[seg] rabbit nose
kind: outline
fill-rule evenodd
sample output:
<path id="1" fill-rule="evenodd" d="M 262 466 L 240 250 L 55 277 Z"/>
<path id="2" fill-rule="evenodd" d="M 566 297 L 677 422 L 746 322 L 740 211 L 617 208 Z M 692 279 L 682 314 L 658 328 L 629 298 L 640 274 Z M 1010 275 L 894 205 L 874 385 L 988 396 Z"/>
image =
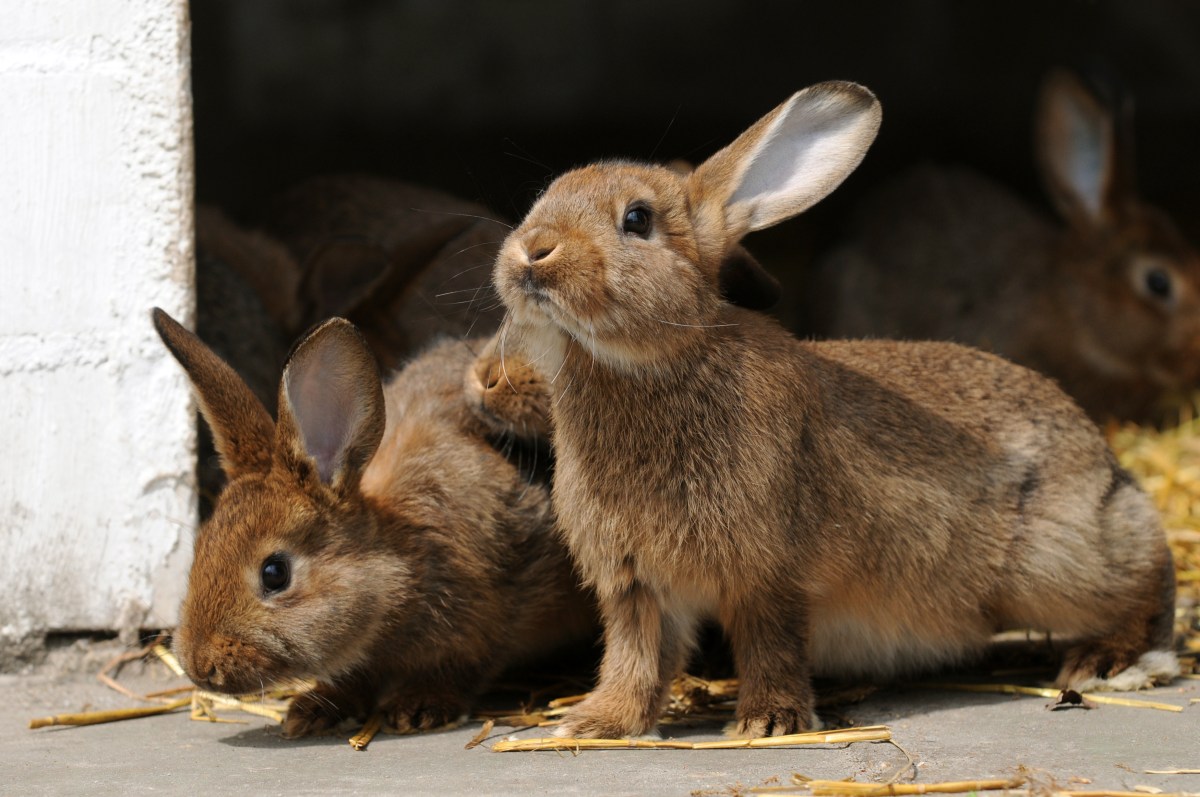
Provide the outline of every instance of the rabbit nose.
<path id="1" fill-rule="evenodd" d="M 200 686 L 205 689 L 216 690 L 220 688 L 223 680 L 219 674 L 217 665 L 215 661 L 198 662 L 193 680 Z"/>
<path id="2" fill-rule="evenodd" d="M 483 392 L 488 392 L 494 389 L 499 382 L 501 377 L 501 364 L 496 361 L 485 361 L 479 363 L 475 369 L 475 375 Z"/>
<path id="3" fill-rule="evenodd" d="M 535 226 L 522 234 L 519 240 L 525 257 L 525 262 L 529 265 L 536 264 L 547 259 L 556 251 L 559 241 L 555 239 L 559 238 L 555 232 L 543 226 Z"/>
<path id="4" fill-rule="evenodd" d="M 527 292 L 535 292 L 540 290 L 542 286 L 532 266 L 527 266 L 522 275 L 520 281 L 521 287 Z"/>

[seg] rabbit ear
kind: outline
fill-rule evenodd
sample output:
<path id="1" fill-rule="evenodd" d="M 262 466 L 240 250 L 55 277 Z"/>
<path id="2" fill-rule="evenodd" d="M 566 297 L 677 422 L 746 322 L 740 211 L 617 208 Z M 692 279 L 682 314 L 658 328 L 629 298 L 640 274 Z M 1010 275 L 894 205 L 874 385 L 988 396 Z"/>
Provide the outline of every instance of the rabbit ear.
<path id="1" fill-rule="evenodd" d="M 689 191 L 696 202 L 709 205 L 719 203 L 724 209 L 724 224 L 731 243 L 749 232 L 768 227 L 801 213 L 835 189 L 858 165 L 876 136 L 881 120 L 881 109 L 873 93 L 860 85 L 844 82 L 829 82 L 814 85 L 797 93 L 696 169 L 689 179 Z"/>
<path id="2" fill-rule="evenodd" d="M 1036 125 L 1037 152 L 1044 181 L 1057 209 L 1067 221 L 1075 225 L 1095 226 L 1109 219 L 1115 209 L 1121 174 L 1117 124 L 1112 111 L 1073 74 L 1059 69 L 1048 76 L 1040 93 Z"/>
<path id="3" fill-rule="evenodd" d="M 201 412 L 213 433 L 215 447 L 220 456 L 223 471 L 230 480 L 251 472 L 265 473 L 271 468 L 274 424 L 268 412 L 238 374 L 195 335 L 184 328 L 160 308 L 153 308 L 152 316 L 155 329 L 171 353 L 186 371 L 197 393 Z"/>
<path id="4" fill-rule="evenodd" d="M 306 266 L 301 290 L 310 305 L 313 316 L 318 319 L 351 315 L 386 282 L 392 271 L 390 259 L 386 251 L 373 242 L 348 238 L 321 242 L 309 257 Z"/>
<path id="5" fill-rule="evenodd" d="M 388 249 L 376 242 L 357 236 L 346 236 L 323 241 L 308 258 L 305 269 L 303 292 L 318 318 L 322 319 L 334 316 L 353 316 L 371 303 L 386 303 L 405 290 L 438 256 L 446 246 L 476 222 L 472 217 L 453 215 L 432 219 L 422 224 Z"/>
<path id="6" fill-rule="evenodd" d="M 279 396 L 279 417 L 276 445 L 287 465 L 303 473 L 309 469 L 301 463 L 312 462 L 322 482 L 338 491 L 356 487 L 362 472 L 381 442 L 385 424 L 385 408 L 378 365 L 357 329 L 347 320 L 336 318 L 320 324 L 297 344 L 285 368 Z"/>

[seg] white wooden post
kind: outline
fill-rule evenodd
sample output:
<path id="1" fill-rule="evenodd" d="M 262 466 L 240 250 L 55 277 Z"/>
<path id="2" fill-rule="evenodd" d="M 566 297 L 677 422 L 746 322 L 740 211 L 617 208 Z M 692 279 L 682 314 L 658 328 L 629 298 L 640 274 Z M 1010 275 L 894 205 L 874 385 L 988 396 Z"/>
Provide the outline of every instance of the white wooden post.
<path id="1" fill-rule="evenodd" d="M 127 630 L 173 624 L 190 560 L 195 511 L 192 410 L 185 380 L 154 334 L 148 312 L 157 304 L 188 324 L 193 317 L 192 158 L 189 29 L 186 0 L 5 0 L 0 38 L 0 669 L 11 663 L 14 651 L 48 631 Z"/>

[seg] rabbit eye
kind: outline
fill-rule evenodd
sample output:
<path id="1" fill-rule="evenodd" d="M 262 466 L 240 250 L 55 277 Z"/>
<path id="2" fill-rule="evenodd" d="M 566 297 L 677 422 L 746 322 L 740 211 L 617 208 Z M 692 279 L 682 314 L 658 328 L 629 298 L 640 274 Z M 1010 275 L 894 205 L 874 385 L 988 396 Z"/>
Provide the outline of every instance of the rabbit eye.
<path id="1" fill-rule="evenodd" d="M 643 238 L 648 237 L 651 227 L 651 214 L 649 209 L 639 204 L 628 208 L 625 212 L 622 224 L 622 231 L 626 234 L 636 235 Z"/>
<path id="2" fill-rule="evenodd" d="M 1173 284 L 1170 276 L 1163 268 L 1152 268 L 1144 274 L 1144 283 L 1146 291 L 1150 296 L 1162 300 L 1170 299 L 1173 292 Z"/>
<path id="3" fill-rule="evenodd" d="M 260 577 L 264 593 L 268 595 L 280 592 L 287 588 L 290 583 L 290 568 L 288 558 L 282 554 L 273 554 L 263 561 L 260 573 Z"/>

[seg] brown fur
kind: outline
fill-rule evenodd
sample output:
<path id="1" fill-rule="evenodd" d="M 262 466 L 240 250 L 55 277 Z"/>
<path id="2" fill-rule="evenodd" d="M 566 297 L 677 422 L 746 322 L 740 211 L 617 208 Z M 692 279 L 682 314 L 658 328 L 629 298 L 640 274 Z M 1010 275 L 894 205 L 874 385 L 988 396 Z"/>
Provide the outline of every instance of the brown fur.
<path id="1" fill-rule="evenodd" d="M 1158 419 L 1164 395 L 1200 385 L 1200 257 L 1163 213 L 1140 200 L 1133 186 L 1128 120 L 1106 107 L 1072 75 L 1054 72 L 1046 81 L 1038 111 L 1037 144 L 1042 177 L 1065 225 L 1058 225 L 994 182 L 963 169 L 923 167 L 884 187 L 862 207 L 851 241 L 824 259 L 808 297 L 816 331 L 836 337 L 892 337 L 945 339 L 984 347 L 1054 377 L 1094 418 Z M 1157 297 L 1147 289 L 1147 272 L 1160 268 L 1170 281 L 1170 297 Z"/>
<path id="2" fill-rule="evenodd" d="M 360 328 L 380 362 L 389 369 L 440 336 L 488 335 L 494 331 L 504 313 L 488 281 L 489 269 L 499 245 L 511 227 L 483 207 L 431 189 L 370 176 L 349 174 L 321 176 L 303 182 L 277 198 L 267 212 L 266 229 L 282 241 L 304 269 L 298 296 L 305 324 L 292 330 L 296 335 L 309 324 L 337 315 L 346 317 Z"/>
<path id="3" fill-rule="evenodd" d="M 1064 686 L 1096 675 L 1101 662 L 1114 669 L 1151 650 L 1170 651 L 1170 557 L 1152 504 L 1113 460 L 1095 425 L 1047 379 L 995 356 L 947 343 L 799 342 L 766 317 L 721 301 L 716 285 L 721 263 L 744 234 L 789 218 L 819 200 L 855 167 L 875 135 L 880 109 L 868 91 L 852 84 L 821 84 L 794 96 L 687 177 L 656 167 L 607 162 L 568 173 L 554 182 L 502 248 L 494 279 L 510 313 L 500 341 L 557 376 L 550 380 L 557 464 L 553 500 L 567 543 L 585 578 L 598 592 L 607 646 L 596 692 L 566 717 L 563 735 L 620 736 L 650 731 L 701 619 L 715 616 L 729 635 L 742 684 L 738 709 L 740 734 L 783 734 L 808 728 L 812 719 L 812 673 L 889 677 L 974 656 L 999 628 L 1038 628 L 1080 639 L 1061 675 Z M 652 208 L 653 227 L 646 236 L 622 231 L 625 212 L 638 205 Z"/>
<path id="4" fill-rule="evenodd" d="M 291 335 L 304 321 L 299 315 L 300 308 L 295 299 L 299 291 L 302 274 L 300 266 L 283 244 L 262 231 L 242 229 L 218 209 L 201 205 L 196 208 L 196 243 L 198 251 L 207 254 L 228 264 L 248 287 L 261 303 L 270 320 L 273 334 L 277 336 Z M 279 373 L 280 361 L 270 375 L 273 380 Z"/>
<path id="5" fill-rule="evenodd" d="M 283 374 L 277 425 L 232 370 L 162 311 L 155 311 L 155 327 L 192 378 L 231 480 L 210 520 L 200 530 L 174 648 L 190 678 L 204 688 L 233 693 L 249 692 L 288 678 L 316 678 L 318 686 L 292 703 L 283 730 L 297 737 L 378 708 L 394 728 L 432 728 L 457 718 L 502 667 L 590 635 L 590 608 L 554 530 L 547 483 L 530 481 L 488 441 L 489 431 L 468 405 L 463 392 L 464 373 L 477 367 L 470 346 L 459 341 L 440 344 L 411 363 L 382 390 L 373 358 L 350 323 L 337 318 L 320 326 L 298 344 Z M 275 593 L 264 588 L 260 573 L 266 560 L 281 553 L 289 561 L 290 584 Z"/>
<path id="6" fill-rule="evenodd" d="M 463 387 L 468 405 L 473 409 L 479 419 L 496 435 L 509 435 L 527 443 L 548 443 L 551 437 L 550 416 L 550 388 L 544 376 L 529 362 L 511 352 L 507 358 L 501 357 L 496 338 L 491 338 L 486 344 L 473 365 L 465 373 Z"/>

